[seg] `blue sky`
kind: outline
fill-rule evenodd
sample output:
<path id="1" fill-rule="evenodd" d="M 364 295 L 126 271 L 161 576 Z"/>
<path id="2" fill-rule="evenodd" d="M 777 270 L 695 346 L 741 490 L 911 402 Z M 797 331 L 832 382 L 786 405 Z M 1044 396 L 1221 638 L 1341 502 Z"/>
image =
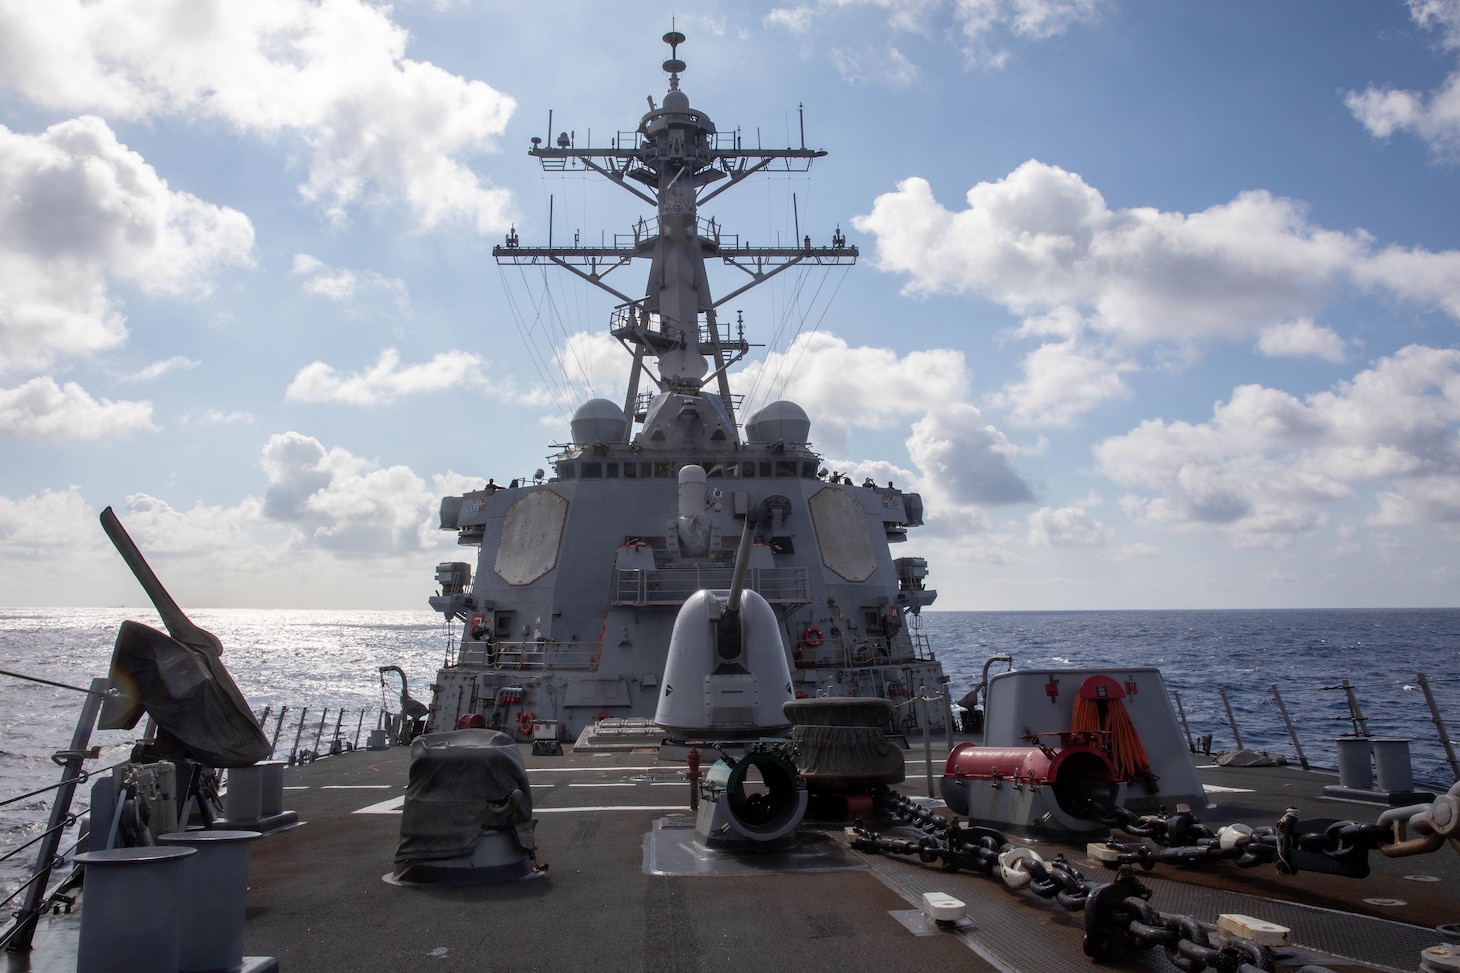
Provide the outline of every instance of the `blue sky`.
<path id="1" fill-rule="evenodd" d="M 1091 0 L 825 0 L 800 4 L 399 2 L 0 2 L 0 604 L 140 604 L 143 598 L 95 523 L 112 504 L 184 606 L 419 608 L 431 592 L 435 562 L 461 556 L 434 524 L 439 496 L 540 468 L 582 398 L 622 395 L 629 361 L 606 332 L 612 298 L 563 279 L 496 267 L 489 250 L 514 225 L 525 244 L 558 240 L 624 232 L 641 211 L 627 194 L 599 181 L 545 174 L 526 154 L 529 138 L 563 130 L 600 146 L 664 96 L 665 29 L 685 32 L 683 89 L 720 127 L 770 146 L 800 142 L 828 150 L 807 175 L 749 180 L 704 211 L 751 243 L 844 233 L 863 253 L 857 268 L 784 277 L 735 303 L 759 348 L 734 379 L 753 404 L 784 396 L 803 405 L 828 466 L 922 492 L 928 520 L 897 553 L 928 557 L 943 609 L 1460 605 L 1460 2 L 1415 2 L 1162 4 Z M 641 293 L 643 266 L 615 281 Z"/>

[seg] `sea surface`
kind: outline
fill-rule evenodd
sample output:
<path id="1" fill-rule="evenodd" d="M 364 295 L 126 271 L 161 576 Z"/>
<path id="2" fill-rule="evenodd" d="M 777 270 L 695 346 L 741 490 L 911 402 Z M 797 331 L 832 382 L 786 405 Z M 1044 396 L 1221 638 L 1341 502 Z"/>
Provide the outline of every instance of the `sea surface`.
<path id="1" fill-rule="evenodd" d="M 1021 670 L 1067 666 L 1158 666 L 1179 702 L 1194 740 L 1211 733 L 1213 750 L 1234 749 L 1238 733 L 1245 748 L 1280 752 L 1296 763 L 1296 752 L 1270 687 L 1277 686 L 1312 766 L 1335 767 L 1334 738 L 1355 729 L 1341 681 L 1349 680 L 1372 736 L 1410 738 L 1415 781 L 1448 785 L 1454 778 L 1416 676 L 1425 673 L 1450 736 L 1460 738 L 1460 609 L 1378 610 L 1296 610 L 1025 612 L 924 612 L 921 630 L 946 668 L 954 700 L 972 688 L 989 656 L 1007 653 Z M 313 749 L 324 718 L 323 740 L 329 741 L 338 725 L 349 739 L 374 727 L 382 704 L 397 709 L 398 680 L 382 687 L 379 666 L 398 665 L 407 671 L 415 697 L 429 700 L 429 684 L 448 653 L 445 623 L 428 611 L 199 610 L 189 616 L 224 642 L 224 662 L 257 713 L 270 712 L 264 728 L 286 755 L 299 735 L 302 748 Z M 150 611 L 138 609 L 46 609 L 0 609 L 0 668 L 83 688 L 106 671 L 118 625 L 127 618 L 162 627 Z M 59 780 L 51 755 L 70 743 L 83 697 L 78 691 L 0 676 L 0 802 Z M 42 832 L 51 805 L 49 793 L 0 805 L 0 857 Z M 135 731 L 95 731 L 91 742 L 103 747 L 95 771 L 127 756 Z M 0 862 L 0 899 L 9 894 L 33 862 L 34 847 Z M 281 726 L 276 719 L 283 706 L 290 707 Z M 1225 690 L 1231 721 L 1219 690 Z"/>

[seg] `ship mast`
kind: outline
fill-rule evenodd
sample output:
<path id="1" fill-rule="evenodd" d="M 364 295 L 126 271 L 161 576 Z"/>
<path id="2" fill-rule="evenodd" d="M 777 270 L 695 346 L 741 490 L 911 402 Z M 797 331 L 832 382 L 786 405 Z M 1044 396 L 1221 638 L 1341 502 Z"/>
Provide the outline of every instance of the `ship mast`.
<path id="1" fill-rule="evenodd" d="M 729 324 L 720 324 L 717 311 L 727 302 L 795 265 L 832 266 L 854 264 L 859 252 L 837 230 L 830 247 L 813 247 L 808 234 L 798 247 L 750 247 L 698 215 L 699 207 L 756 172 L 802 172 L 826 152 L 804 146 L 779 149 L 743 147 L 739 133 L 719 133 L 706 113 L 693 108 L 678 83 L 687 65 L 676 56 L 685 35 L 673 30 L 662 37 L 672 54 L 663 64 L 670 85 L 659 108 L 652 99 L 636 130 L 618 133 L 607 147 L 579 147 L 566 131 L 550 146 L 534 136 L 530 152 L 547 171 L 592 170 L 656 208 L 654 221 L 639 220 L 628 234 L 616 234 L 611 245 L 529 247 L 520 246 L 515 228 L 492 253 L 501 265 L 559 265 L 620 300 L 611 315 L 610 332 L 634 357 L 623 412 L 633 420 L 644 422 L 649 396 L 639 394 L 646 374 L 661 392 L 701 397 L 712 380 L 732 430 L 737 425 L 726 369 L 746 355 L 751 347 L 739 327 L 732 337 Z M 604 280 L 636 257 L 651 261 L 645 296 L 632 299 Z M 716 258 L 751 278 L 719 299 L 712 298 L 705 260 Z M 625 442 L 632 438 L 633 421 L 624 425 Z"/>

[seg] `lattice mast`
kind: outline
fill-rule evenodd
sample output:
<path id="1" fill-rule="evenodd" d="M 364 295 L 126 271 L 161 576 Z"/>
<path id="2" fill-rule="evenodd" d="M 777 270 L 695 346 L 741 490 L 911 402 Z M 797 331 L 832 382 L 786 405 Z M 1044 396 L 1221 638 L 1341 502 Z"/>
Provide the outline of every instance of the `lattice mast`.
<path id="1" fill-rule="evenodd" d="M 663 391 L 697 396 L 713 381 L 733 426 L 737 423 L 726 372 L 752 348 L 738 326 L 734 337 L 717 313 L 728 301 L 797 264 L 827 266 L 853 264 L 859 252 L 836 230 L 830 247 L 813 247 L 808 234 L 798 247 L 754 247 L 743 245 L 713 220 L 700 220 L 699 207 L 758 171 L 802 172 L 826 151 L 806 148 L 802 134 L 801 146 L 782 149 L 743 146 L 739 132 L 720 134 L 706 113 L 693 108 L 678 82 L 687 65 L 676 56 L 685 35 L 673 30 L 663 36 L 672 54 L 663 64 L 670 86 L 659 108 L 652 99 L 635 132 L 619 132 L 608 147 L 578 147 L 569 132 L 560 132 L 553 146 L 534 136 L 530 151 L 547 171 L 593 170 L 656 208 L 654 221 L 640 219 L 628 234 L 616 234 L 612 246 L 553 245 L 521 247 L 515 230 L 492 253 L 501 265 L 558 265 L 606 291 L 621 302 L 612 312 L 611 331 L 634 358 L 624 410 L 631 419 L 644 420 L 640 391 L 645 374 Z M 612 287 L 604 278 L 636 258 L 651 260 L 645 296 L 635 299 Z M 718 259 L 748 275 L 749 280 L 718 299 L 712 296 L 706 269 L 706 259 Z M 633 437 L 632 421 L 625 426 L 625 441 Z M 657 372 L 648 364 L 657 359 Z"/>

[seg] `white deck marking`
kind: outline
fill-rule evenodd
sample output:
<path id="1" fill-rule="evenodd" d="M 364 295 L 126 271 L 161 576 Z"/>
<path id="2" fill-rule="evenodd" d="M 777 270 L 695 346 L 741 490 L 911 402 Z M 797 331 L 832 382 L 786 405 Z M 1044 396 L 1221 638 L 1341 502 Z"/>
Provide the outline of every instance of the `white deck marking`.
<path id="1" fill-rule="evenodd" d="M 628 805 L 624 806 L 580 806 L 558 807 L 535 807 L 533 814 L 560 813 L 626 811 L 657 811 L 668 812 L 685 810 L 681 805 L 662 806 L 656 805 Z M 356 810 L 354 814 L 396 814 L 401 812 L 405 799 L 403 794 L 390 799 Z"/>
<path id="2" fill-rule="evenodd" d="M 381 802 L 358 809 L 351 813 L 360 814 L 393 814 L 401 812 L 406 796 L 402 794 Z"/>
<path id="3" fill-rule="evenodd" d="M 682 805 L 662 806 L 638 805 L 630 806 L 583 806 L 561 807 L 542 807 L 534 808 L 534 814 L 557 813 L 592 812 L 629 811 L 658 811 L 669 812 L 686 810 Z"/>
<path id="4" fill-rule="evenodd" d="M 384 784 L 376 784 L 374 785 L 322 785 L 320 789 L 340 789 L 344 790 L 355 789 L 389 789 L 394 785 Z"/>
<path id="5" fill-rule="evenodd" d="M 1255 789 L 1229 787 L 1225 786 L 1209 784 L 1203 784 L 1204 791 L 1209 794 L 1222 793 L 1254 793 Z"/>

